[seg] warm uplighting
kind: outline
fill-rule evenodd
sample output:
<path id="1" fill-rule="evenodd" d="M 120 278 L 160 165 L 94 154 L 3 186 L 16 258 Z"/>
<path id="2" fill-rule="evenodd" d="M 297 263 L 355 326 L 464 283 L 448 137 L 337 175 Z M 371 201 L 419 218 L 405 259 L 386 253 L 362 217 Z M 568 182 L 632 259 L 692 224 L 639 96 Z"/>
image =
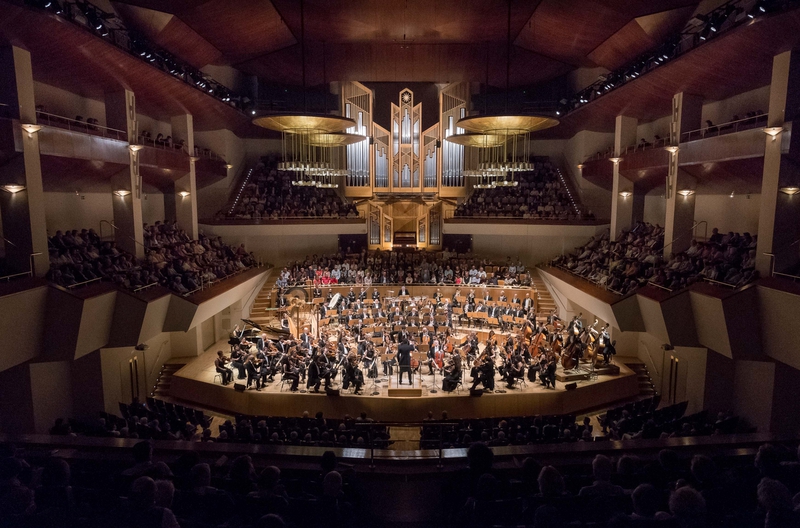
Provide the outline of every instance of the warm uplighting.
<path id="1" fill-rule="evenodd" d="M 119 189 L 119 190 L 114 191 L 114 194 L 118 195 L 116 196 L 124 197 L 132 193 L 131 192 L 131 191 L 123 189 Z"/>
<path id="2" fill-rule="evenodd" d="M 189 158 L 191 162 L 195 162 L 199 161 L 200 158 L 197 156 L 190 156 Z"/>
<path id="3" fill-rule="evenodd" d="M 580 171 L 581 170 L 584 168 L 584 164 L 578 164 L 577 167 Z"/>
<path id="4" fill-rule="evenodd" d="M 182 191 L 178 193 L 182 198 L 186 198 L 186 197 L 190 196 L 190 192 L 186 191 Z"/>
<path id="5" fill-rule="evenodd" d="M 614 164 L 616 165 L 620 163 L 622 160 L 622 158 L 620 157 L 612 157 L 608 159 Z"/>
<path id="6" fill-rule="evenodd" d="M 29 138 L 33 138 L 33 134 L 37 133 L 41 130 L 42 126 L 34 124 L 23 124 L 22 123 L 21 128 L 27 132 Z"/>
<path id="7" fill-rule="evenodd" d="M 2 186 L 2 189 L 10 193 L 14 194 L 21 191 L 25 189 L 25 186 L 20 185 L 16 184 L 8 184 Z"/>
<path id="8" fill-rule="evenodd" d="M 800 187 L 794 186 L 785 186 L 787 187 L 783 187 L 779 188 L 780 191 L 788 195 L 794 195 L 800 192 Z"/>
<path id="9" fill-rule="evenodd" d="M 135 153 L 143 149 L 143 145 L 131 144 L 127 146 L 130 151 Z"/>
<path id="10" fill-rule="evenodd" d="M 665 147 L 665 151 L 666 150 L 673 154 L 678 152 L 679 151 L 679 147 L 674 145 L 669 146 Z"/>
<path id="11" fill-rule="evenodd" d="M 227 169 L 232 169 L 233 167 L 233 165 L 231 164 L 226 164 L 225 167 Z"/>
<path id="12" fill-rule="evenodd" d="M 695 191 L 690 189 L 683 189 L 678 191 L 678 194 L 683 195 L 681 196 L 687 197 L 691 195 L 695 194 Z"/>
<path id="13" fill-rule="evenodd" d="M 632 196 L 632 192 L 628 191 L 623 191 L 618 194 L 623 198 L 627 198 L 631 196 Z"/>
<path id="14" fill-rule="evenodd" d="M 778 134 L 779 134 L 783 131 L 783 127 L 780 127 L 776 126 L 774 127 L 767 127 L 763 129 L 762 128 L 763 132 L 772 137 L 772 140 L 775 141 Z"/>

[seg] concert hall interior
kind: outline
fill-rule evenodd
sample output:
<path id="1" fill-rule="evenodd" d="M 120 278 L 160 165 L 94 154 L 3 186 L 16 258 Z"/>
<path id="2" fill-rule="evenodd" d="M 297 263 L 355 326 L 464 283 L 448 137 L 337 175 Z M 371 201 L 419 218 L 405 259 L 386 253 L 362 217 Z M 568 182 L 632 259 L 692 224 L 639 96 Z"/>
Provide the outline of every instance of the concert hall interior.
<path id="1" fill-rule="evenodd" d="M 800 110 L 800 0 L 0 0 L 0 527 L 390 527 L 800 527 L 800 140 L 793 142 L 793 119 Z"/>

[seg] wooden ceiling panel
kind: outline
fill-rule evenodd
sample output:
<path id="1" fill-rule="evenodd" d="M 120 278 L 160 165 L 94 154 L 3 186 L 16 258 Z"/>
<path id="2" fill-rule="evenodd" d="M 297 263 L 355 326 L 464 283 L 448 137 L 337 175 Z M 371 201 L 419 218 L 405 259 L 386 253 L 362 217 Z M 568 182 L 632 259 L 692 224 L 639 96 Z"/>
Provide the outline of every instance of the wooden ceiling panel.
<path id="1" fill-rule="evenodd" d="M 140 7 L 117 3 L 115 7 L 116 11 L 124 20 L 127 27 L 140 32 L 157 45 L 176 56 L 181 58 L 196 68 L 201 68 L 206 65 L 218 63 L 223 54 L 178 18 L 173 15 Z"/>
<path id="2" fill-rule="evenodd" d="M 659 42 L 649 36 L 636 20 L 631 20 L 622 28 L 592 51 L 587 57 L 594 63 L 612 71 L 624 65 L 642 53 L 655 47 Z"/>
<path id="3" fill-rule="evenodd" d="M 279 14 L 269 0 L 212 0 L 195 8 L 183 11 L 178 14 L 179 18 L 216 48 L 222 52 L 229 64 L 235 64 L 292 45 L 297 42 Z"/>

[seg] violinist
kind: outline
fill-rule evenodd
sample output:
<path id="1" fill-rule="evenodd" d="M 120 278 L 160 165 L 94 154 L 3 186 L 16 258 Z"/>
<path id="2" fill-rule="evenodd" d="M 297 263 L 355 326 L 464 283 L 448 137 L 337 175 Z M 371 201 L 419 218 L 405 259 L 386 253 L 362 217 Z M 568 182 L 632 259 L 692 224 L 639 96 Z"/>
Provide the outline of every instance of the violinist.
<path id="1" fill-rule="evenodd" d="M 483 354 L 477 359 L 473 366 L 473 384 L 471 388 L 472 391 L 476 390 L 478 385 L 482 384 L 485 390 L 490 391 L 494 391 L 494 362 L 490 353 L 485 350 Z"/>
<path id="2" fill-rule="evenodd" d="M 231 353 L 231 365 L 236 368 L 238 372 L 237 379 L 245 379 L 246 375 L 244 365 L 244 361 L 246 357 L 240 346 L 236 346 Z"/>
<path id="3" fill-rule="evenodd" d="M 526 297 L 523 301 L 522 306 L 523 311 L 527 314 L 530 314 L 533 310 L 534 305 L 533 300 L 530 295 L 530 293 L 526 293 Z"/>
<path id="4" fill-rule="evenodd" d="M 320 388 L 321 382 L 325 380 L 325 390 L 327 390 L 331 382 L 331 368 L 328 363 L 324 354 L 317 354 L 312 360 L 308 370 L 308 379 L 307 388 L 313 388 L 312 391 L 318 393 Z"/>
<path id="5" fill-rule="evenodd" d="M 247 356 L 244 362 L 244 367 L 247 374 L 247 381 L 246 385 L 249 389 L 251 385 L 255 385 L 256 391 L 261 391 L 261 377 L 256 366 L 255 361 L 255 355 L 247 355 Z"/>
<path id="6" fill-rule="evenodd" d="M 351 352 L 348 356 L 344 364 L 345 370 L 342 388 L 346 391 L 352 383 L 355 389 L 353 394 L 360 394 L 361 387 L 363 384 L 363 374 L 358 367 L 358 357 L 355 352 Z"/>
<path id="7" fill-rule="evenodd" d="M 427 359 L 426 363 L 429 368 L 428 375 L 433 375 L 434 368 L 441 371 L 443 364 L 442 362 L 443 358 L 443 352 L 438 339 L 434 339 L 432 344 L 429 348 L 427 355 Z"/>
<path id="8" fill-rule="evenodd" d="M 231 370 L 225 366 L 229 362 L 229 358 L 225 357 L 222 350 L 217 351 L 217 357 L 215 360 L 215 366 L 216 372 L 221 375 L 221 379 L 222 385 L 227 385 L 231 383 L 233 374 Z"/>
<path id="9" fill-rule="evenodd" d="M 547 388 L 551 388 L 555 389 L 556 379 L 556 374 L 557 362 L 554 355 L 547 358 L 545 365 L 541 370 L 540 374 L 540 378 L 546 389 Z"/>
<path id="10" fill-rule="evenodd" d="M 452 392 L 457 386 L 461 379 L 461 357 L 457 352 L 449 358 L 445 364 L 444 369 L 444 375 L 442 385 L 442 390 L 446 392 Z"/>
<path id="11" fill-rule="evenodd" d="M 284 380 L 291 380 L 292 384 L 290 390 L 294 392 L 298 391 L 299 379 L 299 369 L 297 364 L 296 352 L 294 348 L 281 360 L 282 374 Z"/>
<path id="12" fill-rule="evenodd" d="M 367 369 L 367 376 L 370 378 L 378 378 L 377 359 L 376 352 L 372 343 L 367 341 L 368 344 L 362 357 L 363 360 L 364 368 Z"/>
<path id="13" fill-rule="evenodd" d="M 506 366 L 506 375 L 507 387 L 510 389 L 514 388 L 514 385 L 517 379 L 523 378 L 524 374 L 524 364 L 522 358 L 519 354 L 514 354 L 508 362 Z"/>

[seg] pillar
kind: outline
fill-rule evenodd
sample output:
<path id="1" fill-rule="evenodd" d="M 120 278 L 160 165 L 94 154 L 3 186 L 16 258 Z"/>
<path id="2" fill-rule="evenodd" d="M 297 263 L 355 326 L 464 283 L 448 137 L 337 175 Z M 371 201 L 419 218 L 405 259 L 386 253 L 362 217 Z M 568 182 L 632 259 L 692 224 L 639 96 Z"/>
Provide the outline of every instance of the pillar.
<path id="1" fill-rule="evenodd" d="M 138 126 L 136 117 L 135 94 L 129 90 L 110 93 L 105 95 L 106 119 L 109 127 L 127 131 L 129 146 L 129 166 L 111 177 L 115 233 L 115 240 L 119 248 L 141 258 L 145 256 L 143 230 L 142 197 L 142 181 L 139 169 L 139 152 L 142 147 L 138 143 Z"/>
<path id="2" fill-rule="evenodd" d="M 37 276 L 44 276 L 49 268 L 49 260 L 38 132 L 35 128 L 24 129 L 22 125 L 36 125 L 36 116 L 30 52 L 12 46 L 0 49 L 0 99 L 7 101 L 22 154 L 15 156 L 0 169 L 0 209 L 6 257 L 10 270 L 21 273 L 30 270 Z"/>
<path id="3" fill-rule="evenodd" d="M 670 134 L 669 156 L 665 195 L 666 205 L 664 246 L 663 253 L 666 258 L 672 253 L 684 252 L 690 245 L 693 235 L 695 204 L 696 180 L 679 168 L 679 144 L 683 133 L 701 128 L 702 108 L 702 97 L 682 92 L 673 95 Z"/>
<path id="4" fill-rule="evenodd" d="M 797 117 L 800 101 L 800 51 L 787 51 L 774 57 L 770 93 L 767 133 L 765 137 L 765 148 L 758 233 L 758 241 L 756 267 L 763 277 L 771 273 L 773 254 L 775 272 L 786 272 L 798 263 L 799 258 L 797 241 L 800 237 L 800 194 L 793 195 L 782 192 L 781 188 L 800 186 L 800 171 L 788 157 L 790 134 L 783 133 L 784 123 L 793 121 Z"/>
<path id="5" fill-rule="evenodd" d="M 633 182 L 629 180 L 620 174 L 620 159 L 623 149 L 636 144 L 638 120 L 627 116 L 617 116 L 615 124 L 615 145 L 613 162 L 613 180 L 611 202 L 611 215 L 610 238 L 615 241 L 622 231 L 630 229 L 632 224 L 633 206 L 634 200 L 633 195 L 634 189 Z"/>
<path id="6" fill-rule="evenodd" d="M 198 239 L 197 200 L 196 177 L 196 166 L 197 157 L 195 156 L 193 126 L 193 116 L 188 114 L 171 117 L 172 137 L 178 141 L 184 140 L 190 160 L 189 172 L 175 181 L 172 193 L 165 193 L 165 213 L 174 211 L 174 218 L 193 240 Z M 168 207 L 166 204 L 167 200 L 172 202 Z"/>

